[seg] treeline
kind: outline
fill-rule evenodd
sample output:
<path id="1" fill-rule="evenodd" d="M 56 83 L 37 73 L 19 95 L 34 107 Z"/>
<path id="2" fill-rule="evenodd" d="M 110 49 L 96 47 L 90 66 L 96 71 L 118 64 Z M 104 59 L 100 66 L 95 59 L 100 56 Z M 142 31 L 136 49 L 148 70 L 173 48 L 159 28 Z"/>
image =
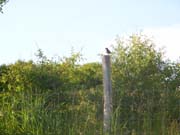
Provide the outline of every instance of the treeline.
<path id="1" fill-rule="evenodd" d="M 101 63 L 96 62 L 92 63 L 81 64 L 81 53 L 74 53 L 69 57 L 64 57 L 60 60 L 50 60 L 43 54 L 42 50 L 38 50 L 37 55 L 37 61 L 18 61 L 13 64 L 5 65 L 0 65 L 0 134 L 5 135 L 67 135 L 95 135 L 102 134 L 103 122 L 103 104 L 102 67 Z M 133 35 L 125 41 L 118 39 L 116 44 L 111 53 L 113 97 L 113 113 L 111 127 L 111 134 L 118 135 L 132 134 L 135 135 L 147 134 L 160 135 L 179 135 L 180 111 L 180 63 L 163 59 L 163 52 L 155 50 L 153 42 L 144 36 L 140 35 Z"/>

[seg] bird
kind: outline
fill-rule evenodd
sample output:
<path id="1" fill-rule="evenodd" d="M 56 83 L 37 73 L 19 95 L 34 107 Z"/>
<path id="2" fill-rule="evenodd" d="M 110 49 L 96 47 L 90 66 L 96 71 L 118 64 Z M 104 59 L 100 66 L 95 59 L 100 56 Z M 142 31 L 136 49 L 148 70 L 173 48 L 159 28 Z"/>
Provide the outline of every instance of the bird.
<path id="1" fill-rule="evenodd" d="M 112 52 L 107 48 L 104 49 L 106 49 L 106 53 L 109 54 Z"/>

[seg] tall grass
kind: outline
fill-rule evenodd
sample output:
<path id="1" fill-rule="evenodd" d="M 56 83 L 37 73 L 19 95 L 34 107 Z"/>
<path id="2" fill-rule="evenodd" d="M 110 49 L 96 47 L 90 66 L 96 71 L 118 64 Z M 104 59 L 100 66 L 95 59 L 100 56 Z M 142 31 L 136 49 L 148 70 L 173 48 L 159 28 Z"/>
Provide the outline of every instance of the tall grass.
<path id="1" fill-rule="evenodd" d="M 157 100 L 153 100 L 152 97 L 148 97 L 143 103 L 138 105 L 136 104 L 127 104 L 126 106 L 119 104 L 114 111 L 114 115 L 112 117 L 111 129 L 111 133 L 109 134 L 118 135 L 180 135 L 180 122 L 178 118 L 179 118 L 180 114 L 180 103 L 179 105 L 180 100 L 179 97 L 176 92 L 170 91 L 170 93 L 166 93 L 166 96 L 162 95 L 162 97 L 161 98 Z M 138 101 L 144 97 L 138 97 L 139 99 Z M 144 109 L 142 109 L 143 104 L 145 104 Z M 163 93 L 164 95 L 164 92 L 160 92 Z M 135 102 L 134 100 L 132 103 Z"/>
<path id="2" fill-rule="evenodd" d="M 99 135 L 103 134 L 102 131 L 103 120 L 102 119 L 102 111 L 98 112 L 99 109 L 96 101 L 92 102 L 88 100 L 86 102 L 86 97 L 88 93 L 83 93 L 85 97 L 81 97 L 82 101 L 78 104 L 73 103 L 71 104 L 66 104 L 58 101 L 59 96 L 56 100 L 51 101 L 60 93 L 56 92 L 56 94 L 47 92 L 42 94 L 35 93 L 31 91 L 25 91 L 27 92 L 6 93 L 0 94 L 0 135 Z M 111 131 L 110 135 L 180 135 L 180 126 L 177 120 L 170 120 L 166 113 L 171 110 L 164 111 L 161 107 L 159 112 L 155 114 L 147 112 L 145 112 L 140 116 L 136 115 L 136 112 L 132 113 L 128 118 L 124 119 L 120 119 L 121 114 L 123 111 L 121 106 L 118 106 L 114 111 L 112 118 Z M 82 91 L 77 93 L 82 95 Z M 102 103 L 98 104 L 102 106 Z"/>
<path id="3" fill-rule="evenodd" d="M 96 109 L 92 103 L 87 103 L 85 102 L 80 105 L 70 104 L 72 105 L 66 105 L 65 103 L 61 103 L 57 101 L 50 101 L 60 93 L 56 93 L 57 95 L 48 93 L 40 94 L 30 92 L 22 92 L 1 94 L 0 113 L 0 135 L 73 135 L 80 134 L 85 135 L 100 134 L 102 128 L 100 122 L 95 121 L 96 113 Z"/>

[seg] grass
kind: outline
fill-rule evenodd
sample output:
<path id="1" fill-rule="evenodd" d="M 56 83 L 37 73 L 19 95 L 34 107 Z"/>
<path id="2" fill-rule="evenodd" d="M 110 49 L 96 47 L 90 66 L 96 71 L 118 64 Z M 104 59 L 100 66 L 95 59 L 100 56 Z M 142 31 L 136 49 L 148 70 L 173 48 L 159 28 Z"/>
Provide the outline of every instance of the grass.
<path id="1" fill-rule="evenodd" d="M 11 95 L 11 94 L 1 95 L 1 101 L 0 106 L 1 104 L 0 117 L 0 134 L 3 135 L 15 135 L 13 134 L 20 135 L 64 135 L 85 134 L 90 135 L 95 134 L 99 134 L 97 128 L 98 123 L 94 122 L 95 113 L 92 113 L 93 110 L 88 107 L 87 104 L 81 105 L 78 107 L 77 105 L 69 105 L 68 109 L 62 109 L 62 106 L 67 106 L 62 103 L 59 104 L 54 102 L 48 102 L 49 98 L 49 94 L 33 94 L 30 92 L 27 93 L 22 92 Z M 76 108 L 72 106 L 77 106 Z M 89 105 L 92 106 L 94 105 Z"/>
<path id="2" fill-rule="evenodd" d="M 19 92 L 11 94 L 7 93 L 1 94 L 0 101 L 0 135 L 101 135 L 103 130 L 102 125 L 103 121 L 102 118 L 102 114 L 98 115 L 98 109 L 95 102 L 84 101 L 77 104 L 63 104 L 62 102 L 58 103 L 58 101 L 49 102 L 50 93 L 39 94 L 35 94 L 31 92 Z M 111 130 L 111 135 L 180 135 L 180 127 L 179 123 L 175 120 L 171 120 L 167 119 L 165 111 L 162 111 L 152 117 L 152 114 L 145 112 L 144 116 L 136 119 L 131 119 L 129 116 L 129 119 L 119 119 L 122 111 L 122 109 L 120 106 L 115 109 L 112 119 Z M 84 98 L 80 100 L 85 100 Z"/>

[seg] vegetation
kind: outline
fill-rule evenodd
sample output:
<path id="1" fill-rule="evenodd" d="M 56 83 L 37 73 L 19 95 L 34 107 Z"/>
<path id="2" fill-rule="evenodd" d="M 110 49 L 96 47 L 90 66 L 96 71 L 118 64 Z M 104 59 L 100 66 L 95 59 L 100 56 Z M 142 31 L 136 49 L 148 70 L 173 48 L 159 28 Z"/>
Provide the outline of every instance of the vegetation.
<path id="1" fill-rule="evenodd" d="M 0 0 L 0 12 L 2 12 L 2 8 L 4 4 L 8 2 L 8 0 Z"/>
<path id="2" fill-rule="evenodd" d="M 50 60 L 43 54 L 42 50 L 38 50 L 37 57 L 37 62 L 31 61 L 26 62 L 20 60 L 13 64 L 5 65 L 0 65 L 0 134 L 3 135 L 101 135 L 103 126 L 102 70 L 102 64 L 97 62 L 92 63 L 80 64 L 81 56 L 79 53 L 74 53 L 69 57 L 63 57 L 60 61 Z M 163 60 L 163 53 L 154 49 L 155 47 L 152 41 L 141 35 L 132 35 L 127 41 L 117 40 L 117 45 L 114 45 L 112 53 L 112 73 L 113 95 L 113 113 L 110 134 L 115 135 L 180 135 L 180 90 L 179 86 L 180 82 L 180 63 L 167 60 Z"/>
<path id="3" fill-rule="evenodd" d="M 0 0 L 0 4 L 2 4 L 6 2 L 8 0 Z"/>

